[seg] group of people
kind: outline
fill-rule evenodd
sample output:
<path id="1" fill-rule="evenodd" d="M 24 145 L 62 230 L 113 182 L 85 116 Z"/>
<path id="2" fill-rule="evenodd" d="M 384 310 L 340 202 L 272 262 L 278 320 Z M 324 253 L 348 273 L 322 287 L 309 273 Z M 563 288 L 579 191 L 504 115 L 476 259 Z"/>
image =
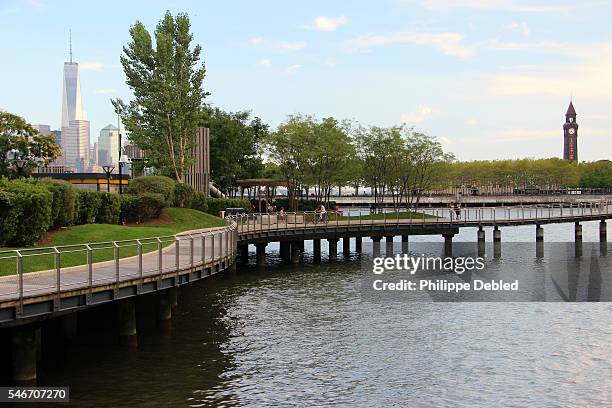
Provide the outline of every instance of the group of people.
<path id="1" fill-rule="evenodd" d="M 451 221 L 455 216 L 457 220 L 461 219 L 461 205 L 459 202 L 455 203 L 456 202 L 451 202 L 448 204 Z"/>
<path id="2" fill-rule="evenodd" d="M 324 205 L 320 204 L 315 211 L 318 216 L 318 220 L 321 221 L 326 221 L 327 219 L 327 211 Z M 331 213 L 337 216 L 343 215 L 342 214 L 342 210 L 336 205 L 335 204 L 331 212 Z"/>

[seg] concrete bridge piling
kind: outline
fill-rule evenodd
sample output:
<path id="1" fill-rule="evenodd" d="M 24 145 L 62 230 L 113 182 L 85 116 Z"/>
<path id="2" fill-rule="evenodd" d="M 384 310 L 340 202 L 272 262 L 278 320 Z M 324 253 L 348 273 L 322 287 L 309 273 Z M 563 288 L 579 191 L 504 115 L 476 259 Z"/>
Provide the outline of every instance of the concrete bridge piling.
<path id="1" fill-rule="evenodd" d="M 337 253 L 338 249 L 337 246 L 339 239 L 337 238 L 328 238 L 329 252 L 329 261 L 334 263 L 337 259 Z"/>

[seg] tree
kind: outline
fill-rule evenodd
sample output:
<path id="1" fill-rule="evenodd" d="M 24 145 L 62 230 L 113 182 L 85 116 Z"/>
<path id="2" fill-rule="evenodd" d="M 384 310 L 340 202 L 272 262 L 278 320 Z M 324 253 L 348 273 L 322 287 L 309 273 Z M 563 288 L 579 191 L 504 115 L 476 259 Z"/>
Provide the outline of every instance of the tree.
<path id="1" fill-rule="evenodd" d="M 29 175 L 34 168 L 40 166 L 45 166 L 61 155 L 61 151 L 59 147 L 56 143 L 56 139 L 54 135 L 40 135 L 23 117 L 2 111 L 0 111 L 0 177 L 5 176 L 11 178 L 21 175 L 25 176 Z M 16 164 L 16 160 L 24 160 L 24 165 L 20 171 Z"/>
<path id="2" fill-rule="evenodd" d="M 236 180 L 244 178 L 255 178 L 260 176 L 263 170 L 262 151 L 262 145 L 269 133 L 268 125 L 262 122 L 260 118 L 251 116 L 250 112 L 246 111 L 236 112 L 226 112 L 218 108 L 207 108 L 203 125 L 210 129 L 210 158 L 211 176 L 222 189 L 227 192 L 229 188 L 236 186 Z"/>
<path id="3" fill-rule="evenodd" d="M 175 18 L 168 10 L 154 31 L 155 43 L 154 49 L 151 35 L 139 20 L 130 29 L 131 42 L 123 48 L 121 63 L 127 79 L 127 83 L 134 94 L 134 99 L 127 105 L 119 99 L 112 101 L 130 135 L 130 139 L 138 146 L 147 151 L 150 165 L 156 168 L 163 174 L 171 175 L 178 182 L 183 182 L 185 174 L 192 163 L 191 152 L 198 125 L 202 121 L 203 100 L 209 94 L 203 90 L 203 82 L 205 75 L 205 64 L 200 62 L 201 47 L 197 45 L 191 49 L 192 35 L 190 31 L 190 21 L 187 14 L 178 14 Z"/>
<path id="4" fill-rule="evenodd" d="M 581 172 L 579 182 L 580 187 L 585 188 L 612 188 L 612 162 L 608 160 L 601 160 L 596 162 L 581 164 Z"/>

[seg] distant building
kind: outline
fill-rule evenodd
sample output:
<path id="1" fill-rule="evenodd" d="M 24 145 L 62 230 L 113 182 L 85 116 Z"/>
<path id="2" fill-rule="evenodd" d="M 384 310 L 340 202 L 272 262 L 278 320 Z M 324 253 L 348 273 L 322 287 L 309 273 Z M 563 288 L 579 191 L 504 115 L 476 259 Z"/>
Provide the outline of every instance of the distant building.
<path id="1" fill-rule="evenodd" d="M 563 125 L 564 137 L 564 148 L 563 159 L 571 161 L 578 162 L 578 147 L 577 143 L 578 129 L 578 125 L 576 122 L 576 112 L 574 108 L 573 104 L 570 100 L 570 103 L 566 113 L 566 121 Z"/>
<path id="2" fill-rule="evenodd" d="M 90 125 L 88 120 L 71 120 L 68 127 L 62 126 L 62 148 L 65 165 L 76 165 L 79 171 L 87 171 L 90 159 Z"/>
<path id="3" fill-rule="evenodd" d="M 63 153 L 63 160 L 66 165 L 75 165 L 83 171 L 89 166 L 90 158 L 90 125 L 82 104 L 78 63 L 72 61 L 72 49 L 70 44 L 70 61 L 64 63 L 63 80 L 62 112 L 61 131 L 61 146 Z"/>
<path id="4" fill-rule="evenodd" d="M 34 129 L 36 129 L 40 135 L 47 135 L 51 134 L 51 129 L 49 125 L 39 124 L 34 124 L 36 125 L 32 125 Z"/>
<path id="5" fill-rule="evenodd" d="M 97 166 L 99 163 L 99 143 L 97 142 L 95 142 L 91 150 L 90 159 L 91 157 L 91 162 L 92 166 Z"/>
<path id="6" fill-rule="evenodd" d="M 118 166 L 119 158 L 119 131 L 117 127 L 110 124 L 101 129 L 98 140 L 98 148 L 99 152 L 98 162 L 99 166 L 110 165 Z"/>

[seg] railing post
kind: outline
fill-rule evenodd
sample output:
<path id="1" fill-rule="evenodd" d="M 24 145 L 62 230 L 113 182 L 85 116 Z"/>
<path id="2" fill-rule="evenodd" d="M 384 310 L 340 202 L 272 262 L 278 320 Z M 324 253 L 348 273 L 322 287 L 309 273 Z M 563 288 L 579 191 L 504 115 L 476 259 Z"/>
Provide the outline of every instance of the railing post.
<path id="1" fill-rule="evenodd" d="M 211 261 L 214 261 L 215 257 L 215 235 L 213 232 L 211 235 Z"/>
<path id="2" fill-rule="evenodd" d="M 163 262 L 162 243 L 158 236 L 156 239 L 157 240 L 158 262 L 158 268 L 159 278 L 158 276 L 159 282 L 157 283 L 161 283 L 161 281 L 163 270 Z M 159 286 L 158 289 L 160 289 Z"/>
<path id="3" fill-rule="evenodd" d="M 201 260 L 203 268 L 206 262 L 206 249 L 205 251 L 206 243 L 206 237 L 205 233 L 202 233 L 201 240 Z"/>
<path id="4" fill-rule="evenodd" d="M 21 317 L 23 313 L 23 298 L 24 294 L 23 281 L 23 257 L 19 250 L 14 250 L 17 255 L 16 261 L 17 265 L 16 265 L 19 283 L 18 282 L 19 302 L 18 306 L 16 309 L 16 316 Z"/>
<path id="5" fill-rule="evenodd" d="M 113 242 L 114 247 L 113 250 L 115 265 L 115 284 L 114 297 L 117 298 L 119 289 L 120 273 L 119 252 L 119 248 L 118 244 L 114 241 Z"/>
<path id="6" fill-rule="evenodd" d="M 139 283 L 138 290 L 139 292 L 142 286 L 143 280 L 143 278 L 143 247 L 142 242 L 138 239 L 136 241 L 138 245 L 137 249 L 138 263 L 138 271 Z"/>
<path id="7" fill-rule="evenodd" d="M 61 278 L 60 274 L 61 264 L 60 251 L 54 246 L 55 253 L 54 254 L 54 258 L 56 277 L 56 283 L 57 289 L 56 298 L 54 302 L 54 310 L 58 311 L 60 307 L 61 293 Z"/>
<path id="8" fill-rule="evenodd" d="M 176 235 L 175 238 L 175 271 L 178 271 L 180 267 L 180 241 L 178 237 Z"/>
<path id="9" fill-rule="evenodd" d="M 86 298 L 86 304 L 89 304 L 91 300 L 92 293 L 93 279 L 93 264 L 92 249 L 89 244 L 86 244 L 87 252 L 88 277 L 88 292 Z"/>
<path id="10" fill-rule="evenodd" d="M 191 269 L 193 272 L 194 266 L 194 239 L 192 235 L 190 234 L 189 233 L 190 243 L 190 261 Z"/>
<path id="11" fill-rule="evenodd" d="M 226 230 L 225 232 L 226 242 L 226 246 L 225 255 L 226 257 L 229 256 L 230 246 L 230 230 Z"/>

